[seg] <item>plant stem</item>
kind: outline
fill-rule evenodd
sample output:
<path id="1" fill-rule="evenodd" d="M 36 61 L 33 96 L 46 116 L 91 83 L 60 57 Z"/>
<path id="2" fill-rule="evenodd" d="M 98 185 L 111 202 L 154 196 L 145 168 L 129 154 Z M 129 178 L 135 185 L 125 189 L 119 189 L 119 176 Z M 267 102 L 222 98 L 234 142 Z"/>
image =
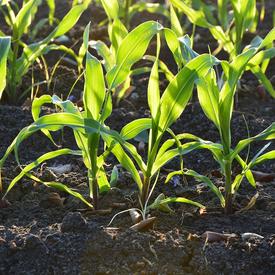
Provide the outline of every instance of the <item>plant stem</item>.
<path id="1" fill-rule="evenodd" d="M 232 164 L 230 160 L 226 160 L 225 163 L 225 214 L 231 214 L 232 212 L 232 190 L 231 173 L 231 168 Z"/>
<path id="2" fill-rule="evenodd" d="M 95 177 L 92 181 L 92 185 L 93 199 L 93 204 L 96 211 L 98 208 L 98 187 L 97 180 Z"/>
<path id="3" fill-rule="evenodd" d="M 16 90 L 17 86 L 16 79 L 16 65 L 19 48 L 19 44 L 18 41 L 14 41 L 13 43 L 14 45 L 12 62 L 11 67 L 11 77 L 9 80 L 9 92 L 8 96 L 10 103 L 11 103 L 15 104 L 16 102 L 17 97 L 16 96 Z"/>
<path id="4" fill-rule="evenodd" d="M 94 209 L 98 209 L 98 186 L 96 177 L 94 176 L 92 170 L 88 170 L 89 187 L 90 191 L 90 196 L 93 200 L 93 203 Z"/>
<path id="5" fill-rule="evenodd" d="M 149 192 L 150 182 L 150 178 L 145 176 L 142 190 L 141 197 L 141 202 L 143 207 L 145 206 L 148 196 Z"/>

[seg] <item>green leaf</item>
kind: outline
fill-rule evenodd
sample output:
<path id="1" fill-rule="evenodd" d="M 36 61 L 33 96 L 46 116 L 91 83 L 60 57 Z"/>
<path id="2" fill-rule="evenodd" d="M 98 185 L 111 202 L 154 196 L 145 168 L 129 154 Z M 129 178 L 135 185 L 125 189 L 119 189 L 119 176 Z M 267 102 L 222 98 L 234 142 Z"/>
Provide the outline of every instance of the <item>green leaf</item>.
<path id="1" fill-rule="evenodd" d="M 97 59 L 87 52 L 86 59 L 85 83 L 83 99 L 84 107 L 87 114 L 87 117 L 91 117 L 96 120 L 99 120 L 100 113 L 105 97 L 105 84 L 103 72 L 101 64 Z"/>
<path id="2" fill-rule="evenodd" d="M 221 23 L 223 30 L 226 30 L 228 26 L 228 16 L 227 5 L 229 1 L 230 0 L 219 0 L 217 1 L 218 9 L 218 16 L 219 20 Z"/>
<path id="3" fill-rule="evenodd" d="M 107 80 L 109 89 L 112 90 L 124 81 L 125 81 L 130 72 L 131 66 L 139 60 L 144 54 L 152 37 L 160 31 L 163 27 L 158 23 L 153 21 L 149 21 L 142 24 L 137 27 L 126 36 L 119 47 L 117 54 L 115 67 L 111 68 L 113 69 L 107 73 Z"/>
<path id="4" fill-rule="evenodd" d="M 200 208 L 204 208 L 206 207 L 201 204 L 192 200 L 181 197 L 169 197 L 167 198 L 166 198 L 158 202 L 159 206 L 158 207 L 161 205 L 167 205 L 171 203 L 185 203 L 193 205 Z M 150 208 L 154 208 L 158 206 L 152 205 L 154 206 L 150 205 Z"/>
<path id="5" fill-rule="evenodd" d="M 256 16 L 257 12 L 256 5 L 256 0 L 231 0 L 232 6 L 234 11 L 235 27 L 236 33 L 235 37 L 235 41 L 233 41 L 237 44 L 235 45 L 237 55 L 240 51 L 241 43 L 243 36 L 244 32 L 249 29 L 254 24 L 254 20 Z"/>
<path id="6" fill-rule="evenodd" d="M 158 34 L 157 39 L 157 50 L 155 62 L 154 62 L 150 76 L 148 86 L 147 96 L 148 100 L 148 104 L 150 109 L 151 115 L 155 125 L 157 125 L 158 121 L 160 104 L 160 98 L 159 79 L 159 75 L 158 70 L 159 64 L 158 66 L 159 60 L 160 46 L 160 38 Z"/>
<path id="7" fill-rule="evenodd" d="M 255 66 L 251 68 L 251 70 L 254 74 L 259 80 L 260 82 L 270 94 L 274 99 L 275 97 L 275 91 L 272 84 L 265 74 L 262 70 L 260 66 Z"/>
<path id="8" fill-rule="evenodd" d="M 192 43 L 190 37 L 187 35 L 186 35 L 182 37 L 179 37 L 179 39 L 181 51 L 182 56 L 184 60 L 184 64 L 185 64 L 199 55 L 199 54 L 192 49 Z"/>
<path id="9" fill-rule="evenodd" d="M 109 49 L 105 43 L 101 41 L 96 41 L 92 40 L 90 43 L 91 48 L 95 49 L 99 55 L 103 58 L 102 64 L 103 64 L 107 72 L 109 72 L 115 65 L 115 60 L 114 56 Z"/>
<path id="10" fill-rule="evenodd" d="M 110 35 L 109 35 L 111 42 L 111 47 L 112 53 L 115 57 L 116 55 L 120 45 L 125 37 L 127 36 L 128 32 L 128 31 L 121 21 L 118 18 L 113 21 L 113 22 L 109 24 L 109 31 Z"/>
<path id="11" fill-rule="evenodd" d="M 109 20 L 116 19 L 118 18 L 119 14 L 119 5 L 117 0 L 100 0 L 105 11 L 109 19 Z"/>
<path id="12" fill-rule="evenodd" d="M 256 136 L 252 137 L 239 141 L 234 150 L 231 152 L 230 157 L 233 160 L 237 155 L 238 154 L 251 143 L 257 141 L 261 141 L 275 139 L 275 122 L 274 122 L 267 128 Z"/>
<path id="13" fill-rule="evenodd" d="M 230 123 L 232 115 L 233 109 L 234 97 L 237 83 L 250 59 L 254 56 L 257 51 L 257 48 L 253 47 L 243 53 L 234 58 L 232 62 L 229 66 L 229 70 L 228 75 L 229 77 L 225 83 L 220 93 L 219 110 L 219 117 L 220 125 L 222 136 L 222 142 L 226 150 L 226 154 L 229 153 L 231 145 L 231 134 Z"/>
<path id="14" fill-rule="evenodd" d="M 9 51 L 11 42 L 11 38 L 9 37 L 0 37 L 0 98 L 1 100 L 2 94 L 6 86 L 7 64 L 8 55 Z"/>
<path id="15" fill-rule="evenodd" d="M 142 119 L 137 119 L 129 123 L 123 127 L 120 133 L 121 137 L 126 140 L 135 138 L 136 136 L 145 130 L 150 129 L 152 125 L 151 119 L 149 118 L 140 118 Z"/>
<path id="16" fill-rule="evenodd" d="M 110 179 L 110 186 L 112 187 L 116 186 L 119 176 L 119 172 L 117 166 L 115 165 L 112 170 L 112 171 Z"/>
<path id="17" fill-rule="evenodd" d="M 50 25 L 52 25 L 54 21 L 55 7 L 56 7 L 55 2 L 54 0 L 47 0 L 47 4 L 49 8 L 49 14 L 48 16 Z"/>
<path id="18" fill-rule="evenodd" d="M 170 7 L 170 16 L 171 26 L 171 30 L 175 32 L 175 33 L 178 37 L 183 35 L 183 31 L 178 17 L 175 11 L 175 10 L 171 4 Z"/>
<path id="19" fill-rule="evenodd" d="M 169 213 L 173 213 L 174 211 L 169 207 L 168 203 L 162 204 L 164 203 L 160 203 L 165 199 L 165 196 L 162 192 L 154 201 L 153 203 L 148 206 L 148 209 L 159 209 L 161 211 Z"/>
<path id="20" fill-rule="evenodd" d="M 83 59 L 88 50 L 89 44 L 89 39 L 90 25 L 91 23 L 89 22 L 87 26 L 85 28 L 83 35 L 83 42 L 79 50 L 78 59 L 77 57 L 79 65 L 80 67 L 81 63 L 82 65 Z"/>
<path id="21" fill-rule="evenodd" d="M 110 190 L 110 185 L 107 178 L 106 173 L 103 167 L 101 167 L 98 172 L 97 175 L 97 183 L 99 188 L 99 192 L 101 193 L 104 193 Z"/>
<path id="22" fill-rule="evenodd" d="M 133 179 L 136 183 L 139 189 L 140 192 L 142 189 L 143 184 L 139 173 L 130 157 L 126 154 L 122 147 L 119 143 L 117 143 L 113 146 L 112 147 L 112 152 L 115 156 L 121 165 L 131 174 Z"/>
<path id="23" fill-rule="evenodd" d="M 208 75 L 204 78 L 199 79 L 197 86 L 198 92 L 198 96 L 200 104 L 206 116 L 215 124 L 218 129 L 220 129 L 219 114 L 219 92 L 216 80 L 216 75 L 214 70 L 211 70 Z"/>
<path id="24" fill-rule="evenodd" d="M 198 173 L 193 170 L 187 169 L 189 170 L 183 171 L 184 176 L 185 175 L 191 176 L 199 180 L 207 185 L 211 190 L 219 199 L 222 207 L 226 206 L 225 205 L 225 200 L 221 192 L 208 177 L 202 175 Z"/>
<path id="25" fill-rule="evenodd" d="M 77 192 L 72 190 L 72 189 L 61 183 L 55 182 L 41 182 L 44 184 L 49 187 L 51 187 L 67 193 L 79 199 L 84 203 L 91 208 L 93 208 L 93 207 L 81 194 Z"/>
<path id="26" fill-rule="evenodd" d="M 136 1 L 138 2 L 134 3 L 130 6 L 128 11 L 129 15 L 129 19 L 132 19 L 133 17 L 136 13 L 140 13 L 144 11 L 155 14 L 159 14 L 166 17 L 167 18 L 169 18 L 169 13 L 166 7 L 167 6 L 160 3 L 148 3 L 141 1 Z"/>
<path id="27" fill-rule="evenodd" d="M 170 50 L 173 54 L 173 56 L 179 68 L 181 68 L 183 65 L 183 58 L 181 53 L 180 42 L 175 32 L 169 29 L 165 28 L 164 31 L 166 42 Z"/>
<path id="28" fill-rule="evenodd" d="M 23 6 L 20 10 L 15 19 L 13 27 L 13 39 L 15 40 L 19 40 L 22 36 L 27 30 L 27 29 L 31 23 L 33 13 L 33 9 L 34 9 L 38 6 L 40 1 L 35 0 L 31 0 L 23 4 Z"/>
<path id="29" fill-rule="evenodd" d="M 159 126 L 163 133 L 172 123 L 174 123 L 181 114 L 185 108 L 192 94 L 193 88 L 195 82 L 198 78 L 203 76 L 210 70 L 213 65 L 217 64 L 217 59 L 212 56 L 207 54 L 203 54 L 195 58 L 188 63 L 176 76 L 169 84 L 163 94 L 161 98 L 160 113 L 161 113 L 160 117 Z"/>
<path id="30" fill-rule="evenodd" d="M 251 168 L 264 162 L 267 161 L 275 159 L 275 150 L 271 150 L 273 151 L 270 151 L 260 156 L 251 163 Z"/>

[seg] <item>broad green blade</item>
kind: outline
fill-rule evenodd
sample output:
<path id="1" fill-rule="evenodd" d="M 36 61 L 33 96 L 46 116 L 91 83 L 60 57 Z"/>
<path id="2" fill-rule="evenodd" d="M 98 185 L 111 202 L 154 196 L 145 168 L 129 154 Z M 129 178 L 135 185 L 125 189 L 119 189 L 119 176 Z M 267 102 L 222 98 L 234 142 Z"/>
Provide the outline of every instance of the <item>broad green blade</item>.
<path id="1" fill-rule="evenodd" d="M 132 65 L 141 59 L 145 52 L 148 46 L 150 41 L 154 35 L 158 33 L 163 27 L 158 23 L 153 21 L 149 21 L 142 24 L 137 27 L 126 36 L 119 47 L 117 54 L 115 67 L 107 73 L 107 80 L 109 89 L 112 90 L 124 81 L 125 81 L 130 72 Z"/>
<path id="2" fill-rule="evenodd" d="M 116 57 L 119 47 L 121 44 L 124 38 L 127 36 L 128 32 L 127 28 L 125 27 L 121 21 L 118 18 L 113 21 L 113 22 L 109 24 L 109 35 L 111 42 L 111 48 L 112 54 Z"/>
<path id="3" fill-rule="evenodd" d="M 220 125 L 222 136 L 223 141 L 221 142 L 225 145 L 226 154 L 229 153 L 231 145 L 231 132 L 230 125 L 233 109 L 234 97 L 238 81 L 243 73 L 247 64 L 252 57 L 256 54 L 257 48 L 253 47 L 248 50 L 235 58 L 233 60 L 229 67 L 228 78 L 223 87 L 220 93 L 219 110 L 219 117 Z"/>
<path id="4" fill-rule="evenodd" d="M 90 21 L 87 26 L 85 28 L 83 35 L 83 42 L 79 50 L 78 58 L 77 56 L 79 66 L 81 66 L 85 55 L 86 55 L 87 52 L 89 47 L 89 39 L 90 25 Z"/>
<path id="5" fill-rule="evenodd" d="M 6 82 L 7 66 L 7 62 L 9 50 L 10 49 L 11 39 L 10 37 L 0 37 L 0 99 L 1 101 L 2 94 L 6 86 Z"/>
<path id="6" fill-rule="evenodd" d="M 110 20 L 118 18 L 119 14 L 119 5 L 117 0 L 100 0 L 103 7 L 109 19 Z"/>
<path id="7" fill-rule="evenodd" d="M 251 68 L 251 70 L 254 74 L 259 80 L 260 82 L 270 94 L 274 99 L 275 97 L 275 91 L 272 84 L 265 74 L 262 70 L 260 66 L 255 66 Z"/>
<path id="8" fill-rule="evenodd" d="M 32 18 L 33 14 L 33 10 L 38 6 L 40 1 L 35 0 L 31 0 L 29 1 L 24 3 L 22 8 L 20 10 L 15 19 L 13 27 L 13 39 L 18 41 L 27 30 L 31 23 Z"/>
<path id="9" fill-rule="evenodd" d="M 103 58 L 103 60 L 102 62 L 107 72 L 111 70 L 115 65 L 115 60 L 114 56 L 110 50 L 104 42 L 100 41 L 96 41 L 92 40 L 90 43 L 90 47 L 96 50 L 99 55 Z"/>
<path id="10" fill-rule="evenodd" d="M 239 141 L 235 148 L 231 153 L 230 157 L 232 160 L 245 148 L 251 143 L 256 141 L 260 141 L 269 140 L 275 139 L 275 122 L 274 122 L 267 128 L 256 136 L 252 137 Z"/>
<path id="11" fill-rule="evenodd" d="M 47 4 L 49 8 L 49 14 L 48 16 L 50 25 L 52 25 L 54 21 L 55 10 L 56 6 L 55 4 L 55 0 L 47 0 Z"/>
<path id="12" fill-rule="evenodd" d="M 174 7 L 173 9 L 173 5 L 170 5 L 170 16 L 171 26 L 171 30 L 174 31 L 178 38 L 179 37 L 183 35 L 183 30 L 180 23 L 179 19 L 176 13 Z"/>
<path id="13" fill-rule="evenodd" d="M 182 37 L 179 37 L 179 39 L 181 51 L 182 56 L 184 60 L 184 64 L 185 64 L 199 55 L 199 54 L 192 49 L 192 43 L 190 38 L 189 35 L 186 35 Z"/>
<path id="14" fill-rule="evenodd" d="M 193 89 L 195 81 L 200 77 L 204 77 L 207 73 L 218 61 L 216 58 L 208 54 L 203 54 L 190 61 L 176 76 L 169 84 L 161 98 L 160 109 L 161 114 L 160 116 L 159 127 L 163 133 L 172 124 L 177 120 L 185 108 L 192 94 Z"/>
<path id="15" fill-rule="evenodd" d="M 87 117 L 92 117 L 93 119 L 98 120 L 100 116 L 101 109 L 105 98 L 105 84 L 103 72 L 101 64 L 94 56 L 87 52 L 86 59 L 85 83 L 83 99 L 84 107 L 86 114 L 87 112 Z"/>
<path id="16" fill-rule="evenodd" d="M 159 56 L 161 44 L 160 43 L 160 37 L 158 33 L 157 40 L 157 50 L 156 57 L 150 76 L 148 86 L 147 96 L 148 98 L 148 103 L 153 121 L 154 121 L 154 125 L 157 125 L 160 114 L 159 107 L 160 109 L 160 98 L 159 79 L 159 75 L 158 70 L 159 64 L 158 66 L 159 60 Z M 155 131 L 155 129 L 152 130 Z"/>
<path id="17" fill-rule="evenodd" d="M 152 124 L 152 122 L 150 118 L 140 118 L 142 119 L 137 119 L 129 123 L 123 127 L 120 133 L 121 137 L 126 140 L 135 138 L 136 136 L 145 130 L 147 130 L 151 128 Z"/>
<path id="18" fill-rule="evenodd" d="M 219 92 L 216 80 L 216 74 L 214 70 L 211 70 L 207 76 L 203 79 L 203 78 L 199 79 L 197 86 L 198 92 L 198 96 L 200 104 L 206 116 L 215 124 L 218 129 L 220 129 L 219 114 Z"/>
<path id="19" fill-rule="evenodd" d="M 99 188 L 99 192 L 102 193 L 104 193 L 110 190 L 110 184 L 107 178 L 106 173 L 103 167 L 101 167 L 98 172 L 97 175 L 97 183 Z"/>
<path id="20" fill-rule="evenodd" d="M 229 1 L 230 0 L 219 0 L 217 1 L 218 9 L 218 16 L 219 20 L 221 23 L 223 30 L 226 30 L 228 26 L 229 22 L 228 21 L 228 14 L 227 5 Z"/>
<path id="21" fill-rule="evenodd" d="M 173 54 L 173 56 L 179 68 L 183 67 L 184 61 L 181 53 L 180 42 L 175 32 L 170 29 L 165 28 L 164 31 L 166 42 L 170 50 Z"/>
<path id="22" fill-rule="evenodd" d="M 139 173 L 130 157 L 127 154 L 119 143 L 115 143 L 114 141 L 113 146 L 111 143 L 109 138 L 107 139 L 103 137 L 105 141 L 107 141 L 108 146 L 112 148 L 111 150 L 119 162 L 131 175 L 133 179 L 141 192 L 143 184 Z"/>
<path id="23" fill-rule="evenodd" d="M 256 159 L 253 161 L 254 162 L 250 164 L 252 169 L 253 167 L 262 163 L 266 161 L 275 159 L 275 150 L 271 150 L 273 151 L 270 151 L 260 156 Z"/>

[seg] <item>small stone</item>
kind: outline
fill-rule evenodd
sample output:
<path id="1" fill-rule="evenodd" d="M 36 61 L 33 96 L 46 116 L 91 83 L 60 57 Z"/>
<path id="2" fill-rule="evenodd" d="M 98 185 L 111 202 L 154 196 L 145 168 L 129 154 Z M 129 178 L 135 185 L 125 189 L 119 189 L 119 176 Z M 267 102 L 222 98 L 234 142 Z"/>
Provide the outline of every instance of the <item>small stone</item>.
<path id="1" fill-rule="evenodd" d="M 16 251 L 18 248 L 15 242 L 16 241 L 12 241 L 9 243 L 9 247 L 11 251 Z"/>
<path id="2" fill-rule="evenodd" d="M 132 100 L 136 100 L 139 99 L 139 94 L 135 92 L 133 93 L 132 93 L 130 97 Z"/>
<path id="3" fill-rule="evenodd" d="M 79 212 L 69 212 L 63 219 L 62 223 L 61 224 L 61 232 L 65 233 L 66 232 L 75 232 L 85 230 L 88 228 L 88 225 L 86 221 Z"/>

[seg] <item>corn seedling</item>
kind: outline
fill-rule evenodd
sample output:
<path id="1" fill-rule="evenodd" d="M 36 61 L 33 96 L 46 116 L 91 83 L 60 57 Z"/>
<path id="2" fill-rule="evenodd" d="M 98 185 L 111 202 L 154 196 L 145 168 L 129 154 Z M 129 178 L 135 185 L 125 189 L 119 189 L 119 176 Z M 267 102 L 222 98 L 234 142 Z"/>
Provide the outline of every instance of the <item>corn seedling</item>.
<path id="1" fill-rule="evenodd" d="M 218 19 L 214 21 L 214 14 L 211 21 L 204 10 L 197 10 L 187 5 L 184 1 L 178 0 L 170 0 L 172 5 L 187 16 L 191 23 L 197 26 L 208 29 L 213 37 L 219 44 L 219 48 L 213 53 L 216 54 L 222 49 L 226 51 L 229 55 L 229 61 L 232 61 L 237 55 L 241 54 L 243 47 L 243 40 L 244 34 L 248 31 L 255 32 L 258 20 L 258 13 L 256 5 L 256 0 L 222 0 L 218 1 L 217 9 Z M 251 68 L 251 72 L 256 76 L 270 94 L 275 98 L 275 91 L 270 81 L 265 74 L 270 59 L 266 58 L 263 62 Z M 228 12 L 228 7 L 230 3 L 232 8 L 232 13 Z M 271 48 L 272 44 L 266 46 L 267 48 Z"/>
<path id="2" fill-rule="evenodd" d="M 215 192 L 219 198 L 222 206 L 227 214 L 232 212 L 233 196 L 237 191 L 244 177 L 246 177 L 250 184 L 255 187 L 256 185 L 251 168 L 258 164 L 270 159 L 275 158 L 275 150 L 271 151 L 264 154 L 263 153 L 267 146 L 264 146 L 262 150 L 254 156 L 250 162 L 244 161 L 239 154 L 242 151 L 253 142 L 270 140 L 275 138 L 275 124 L 273 124 L 258 135 L 239 141 L 233 150 L 232 148 L 231 135 L 231 121 L 234 103 L 234 96 L 238 80 L 246 69 L 250 69 L 262 62 L 267 58 L 274 56 L 274 48 L 263 49 L 274 41 L 275 37 L 275 28 L 263 39 L 258 37 L 253 40 L 251 45 L 247 46 L 240 55 L 236 56 L 232 62 L 222 61 L 221 63 L 225 78 L 223 84 L 219 86 L 217 83 L 217 77 L 215 71 L 211 70 L 205 78 L 199 79 L 197 87 L 199 100 L 201 106 L 205 114 L 215 125 L 219 132 L 221 143 L 219 147 L 209 149 L 220 166 L 225 179 L 225 193 L 224 197 L 220 192 Z M 192 176 L 212 186 L 214 186 L 210 179 L 191 170 L 182 170 L 177 172 L 172 172 L 167 179 L 168 181 L 174 174 L 184 174 Z M 235 159 L 241 166 L 242 172 L 232 179 L 232 164 Z M 196 140 L 199 137 L 189 136 L 189 138 Z"/>
<path id="3" fill-rule="evenodd" d="M 5 17 L 12 30 L 11 47 L 8 55 L 7 80 L 7 85 L 5 91 L 8 102 L 15 104 L 19 103 L 26 96 L 25 93 L 19 93 L 19 88 L 22 82 L 22 79 L 34 62 L 40 62 L 40 59 L 43 55 L 52 50 L 62 50 L 76 58 L 75 52 L 63 45 L 57 45 L 52 42 L 55 39 L 61 36 L 67 32 L 74 26 L 85 9 L 86 9 L 90 1 L 84 1 L 83 4 L 74 6 L 59 23 L 53 31 L 46 37 L 40 41 L 27 45 L 23 40 L 23 35 L 27 33 L 35 15 L 37 9 L 41 1 L 34 0 L 24 1 L 24 2 L 22 7 L 16 15 L 11 6 L 9 1 L 2 3 L 1 9 L 5 13 Z"/>
<path id="4" fill-rule="evenodd" d="M 185 198 L 166 198 L 162 195 L 149 207 L 148 202 L 157 183 L 160 169 L 168 162 L 179 155 L 183 155 L 197 148 L 204 148 L 206 147 L 215 148 L 215 144 L 201 140 L 190 142 L 176 148 L 172 148 L 175 143 L 173 138 L 166 141 L 161 145 L 164 133 L 167 131 L 172 132 L 168 129 L 178 118 L 185 108 L 192 94 L 194 83 L 201 77 L 207 74 L 210 68 L 217 63 L 216 57 L 206 54 L 199 56 L 187 63 L 185 67 L 181 70 L 169 84 L 164 93 L 160 97 L 158 68 L 160 45 L 160 40 L 158 36 L 157 55 L 152 69 L 148 86 L 148 102 L 151 114 L 151 118 L 143 118 L 135 120 L 123 127 L 120 133 L 121 137 L 126 141 L 135 137 L 143 131 L 149 130 L 149 141 L 146 161 L 143 160 L 141 155 L 137 151 L 136 147 L 127 141 L 122 145 L 114 141 L 108 146 L 120 163 L 130 172 L 138 187 L 140 203 L 144 220 L 147 209 L 160 207 L 167 210 L 167 204 L 171 202 L 183 202 L 190 203 L 202 208 L 202 205 Z"/>
<path id="5" fill-rule="evenodd" d="M 122 145 L 124 141 L 117 132 L 111 131 L 103 124 L 112 111 L 112 104 L 111 91 L 124 80 L 131 70 L 132 65 L 138 61 L 144 54 L 151 39 L 159 30 L 159 24 L 154 22 L 148 22 L 141 25 L 143 31 L 146 31 L 147 36 L 141 38 L 129 34 L 121 45 L 120 51 L 118 53 L 118 63 L 106 75 L 108 87 L 105 86 L 105 79 L 101 63 L 94 57 L 87 52 L 86 57 L 85 84 L 83 96 L 84 110 L 82 112 L 69 100 L 63 101 L 56 96 L 45 95 L 34 100 L 32 107 L 32 113 L 35 122 L 21 131 L 7 150 L 0 163 L 1 168 L 9 154 L 14 150 L 19 166 L 18 147 L 23 140 L 36 131 L 41 130 L 49 139 L 53 141 L 50 131 L 55 131 L 67 126 L 73 129 L 76 142 L 80 150 L 76 151 L 68 149 L 62 149 L 52 152 L 46 153 L 34 162 L 26 166 L 22 171 L 10 184 L 6 194 L 10 191 L 15 184 L 25 175 L 34 178 L 29 172 L 38 165 L 47 160 L 65 154 L 82 155 L 83 159 L 88 171 L 90 195 L 93 199 L 94 207 L 97 208 L 98 191 L 103 192 L 108 190 L 110 186 L 104 170 L 104 160 L 109 151 L 104 152 L 98 156 L 98 151 L 101 135 L 108 145 L 114 139 Z M 61 108 L 61 113 L 57 113 L 40 117 L 41 105 L 51 103 Z M 72 191 L 62 184 L 56 183 L 44 183 L 49 186 L 53 186 L 68 192 L 73 195 Z M 88 32 L 86 28 L 84 35 L 84 47 L 88 48 Z M 78 192 L 76 196 L 89 205 L 90 205 Z M 38 178 L 37 181 L 41 182 Z"/>

